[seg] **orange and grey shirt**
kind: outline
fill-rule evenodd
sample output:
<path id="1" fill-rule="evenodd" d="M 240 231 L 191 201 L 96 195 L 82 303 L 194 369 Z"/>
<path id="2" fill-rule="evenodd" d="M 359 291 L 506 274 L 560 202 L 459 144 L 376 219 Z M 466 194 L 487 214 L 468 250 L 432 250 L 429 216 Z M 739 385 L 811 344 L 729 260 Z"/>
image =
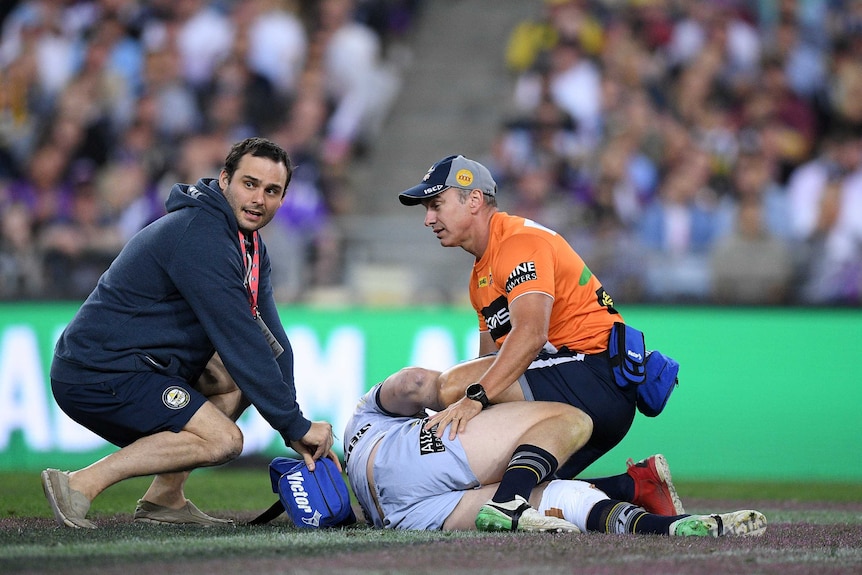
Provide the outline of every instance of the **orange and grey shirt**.
<path id="1" fill-rule="evenodd" d="M 530 220 L 498 211 L 490 220 L 490 238 L 484 254 L 474 265 L 469 286 L 470 300 L 478 315 L 480 331 L 489 331 L 499 347 L 511 329 L 509 303 L 521 295 L 529 293 L 541 293 L 549 295 L 553 301 L 547 342 L 554 348 L 547 350 L 553 352 L 566 346 L 570 351 L 593 354 L 607 350 L 609 334 L 614 322 L 624 322 L 621 316 L 613 307 L 613 301 L 582 259 L 561 235 Z"/>

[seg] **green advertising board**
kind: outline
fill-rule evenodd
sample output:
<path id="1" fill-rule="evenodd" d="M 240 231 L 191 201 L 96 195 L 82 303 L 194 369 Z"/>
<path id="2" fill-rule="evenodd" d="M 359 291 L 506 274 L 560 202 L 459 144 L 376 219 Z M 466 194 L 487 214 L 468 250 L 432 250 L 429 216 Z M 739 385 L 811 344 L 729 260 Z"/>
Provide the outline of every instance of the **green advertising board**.
<path id="1" fill-rule="evenodd" d="M 862 420 L 857 413 L 862 397 L 862 382 L 856 369 L 862 344 L 862 309 L 635 307 L 622 310 L 627 321 L 647 332 L 647 348 L 659 349 L 681 362 L 680 381 L 664 413 L 655 419 L 638 415 L 626 439 L 587 471 L 595 475 L 622 472 L 626 458 L 638 459 L 660 451 L 669 457 L 675 477 L 696 479 L 821 480 L 862 481 Z M 359 395 L 400 367 L 415 365 L 441 369 L 476 355 L 475 315 L 467 308 L 326 309 L 283 307 L 280 311 L 295 354 L 298 399 L 307 417 L 331 421 L 337 430 L 343 428 Z M 35 470 L 47 467 L 78 468 L 115 449 L 68 419 L 53 403 L 48 375 L 54 341 L 78 308 L 75 304 L 0 304 L 0 471 Z M 241 418 L 246 453 L 287 453 L 277 436 L 253 409 Z"/>

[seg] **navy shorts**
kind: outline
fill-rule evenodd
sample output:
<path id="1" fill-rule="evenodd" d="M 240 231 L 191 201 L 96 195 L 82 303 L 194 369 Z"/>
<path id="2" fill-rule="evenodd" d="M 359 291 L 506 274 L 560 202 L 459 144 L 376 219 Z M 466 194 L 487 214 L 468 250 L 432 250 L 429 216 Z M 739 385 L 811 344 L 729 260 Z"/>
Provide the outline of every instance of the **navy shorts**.
<path id="1" fill-rule="evenodd" d="M 588 443 L 557 469 L 557 478 L 572 479 L 619 443 L 630 429 L 635 416 L 636 386 L 621 388 L 614 382 L 607 353 L 593 355 L 579 354 L 563 351 L 557 354 L 541 353 L 519 380 L 526 399 L 566 403 L 582 410 L 592 418 L 594 427 Z"/>
<path id="2" fill-rule="evenodd" d="M 153 372 L 136 372 L 103 382 L 93 383 L 66 383 L 51 379 L 54 397 L 61 409 L 72 419 L 112 444 L 123 447 L 143 437 L 164 431 L 180 432 L 197 411 L 208 399 L 182 379 Z"/>

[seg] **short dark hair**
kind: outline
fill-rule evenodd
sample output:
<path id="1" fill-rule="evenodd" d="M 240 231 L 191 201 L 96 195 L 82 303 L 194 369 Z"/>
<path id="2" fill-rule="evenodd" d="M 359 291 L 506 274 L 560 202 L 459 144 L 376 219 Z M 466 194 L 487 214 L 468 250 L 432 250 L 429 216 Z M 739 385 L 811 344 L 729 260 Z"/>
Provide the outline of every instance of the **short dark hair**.
<path id="1" fill-rule="evenodd" d="M 265 138 L 257 137 L 251 137 L 238 142 L 233 145 L 224 162 L 224 170 L 227 174 L 229 180 L 231 180 L 242 157 L 249 154 L 256 157 L 262 157 L 270 159 L 277 163 L 283 164 L 287 170 L 287 177 L 284 186 L 285 192 L 291 180 L 294 168 L 286 151 L 279 145 Z"/>

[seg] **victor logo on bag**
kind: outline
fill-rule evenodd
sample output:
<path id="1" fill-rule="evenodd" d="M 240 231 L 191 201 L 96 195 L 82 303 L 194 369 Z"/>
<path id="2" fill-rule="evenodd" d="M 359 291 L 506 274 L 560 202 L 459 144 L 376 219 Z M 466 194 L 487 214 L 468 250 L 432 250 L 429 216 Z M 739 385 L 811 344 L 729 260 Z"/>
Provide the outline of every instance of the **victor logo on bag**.
<path id="1" fill-rule="evenodd" d="M 304 478 L 301 472 L 298 471 L 290 474 L 285 474 L 284 478 L 286 479 L 289 490 L 296 508 L 307 513 L 312 513 L 313 511 L 309 504 L 308 494 L 304 489 Z"/>
<path id="2" fill-rule="evenodd" d="M 333 461 L 323 458 L 317 461 L 314 471 L 310 471 L 303 460 L 277 456 L 270 464 L 269 468 L 273 493 L 278 493 L 279 499 L 268 509 L 249 523 L 258 524 L 267 523 L 285 511 L 297 528 L 323 528 L 348 526 L 357 522 L 350 501 L 350 494 L 344 479 Z"/>

